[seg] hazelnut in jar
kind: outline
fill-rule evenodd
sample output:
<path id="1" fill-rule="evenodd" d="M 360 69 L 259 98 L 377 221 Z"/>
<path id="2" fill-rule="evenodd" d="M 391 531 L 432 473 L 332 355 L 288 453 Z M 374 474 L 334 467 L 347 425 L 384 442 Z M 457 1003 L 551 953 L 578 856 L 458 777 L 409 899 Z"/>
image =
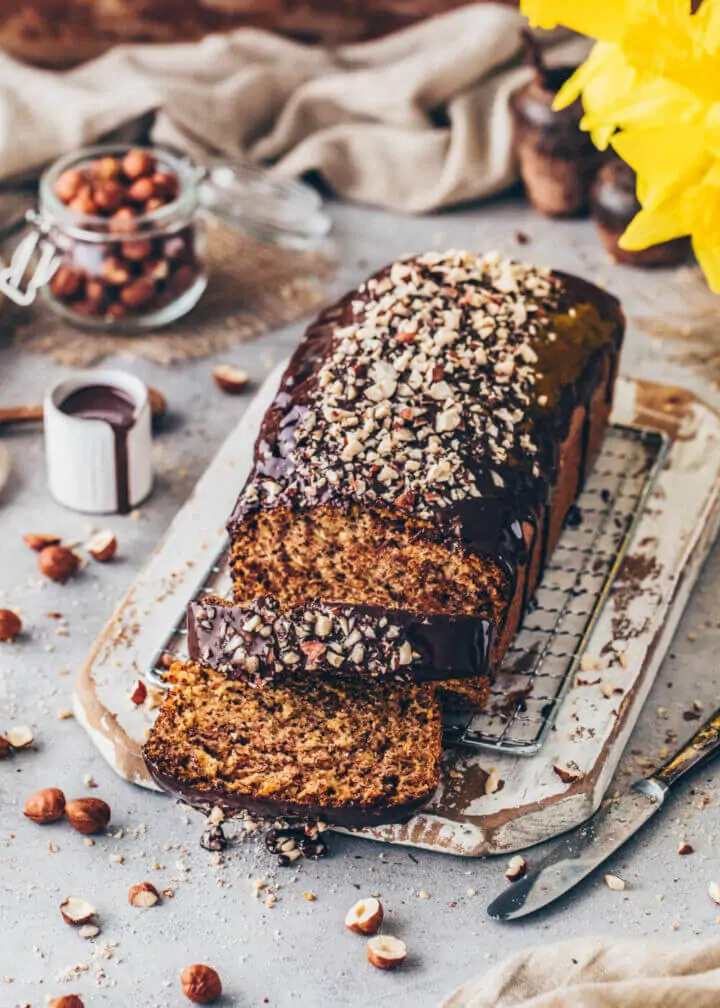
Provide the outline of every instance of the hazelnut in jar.
<path id="1" fill-rule="evenodd" d="M 40 184 L 40 211 L 50 226 L 50 237 L 62 258 L 44 293 L 56 312 L 79 327 L 124 331 L 154 328 L 176 320 L 195 306 L 207 283 L 204 249 L 205 224 L 199 208 L 197 167 L 161 149 L 102 146 L 82 150 L 58 160 L 44 175 Z"/>

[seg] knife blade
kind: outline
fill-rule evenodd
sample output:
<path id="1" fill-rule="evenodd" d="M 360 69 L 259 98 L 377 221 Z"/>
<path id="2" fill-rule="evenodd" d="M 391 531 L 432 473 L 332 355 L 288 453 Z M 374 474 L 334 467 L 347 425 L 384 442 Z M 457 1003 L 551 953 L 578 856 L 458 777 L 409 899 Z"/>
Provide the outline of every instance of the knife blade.
<path id="1" fill-rule="evenodd" d="M 560 897 L 589 875 L 636 833 L 662 806 L 667 791 L 688 771 L 720 752 L 720 710 L 717 710 L 681 750 L 652 775 L 637 782 L 629 792 L 619 797 L 604 801 L 597 812 L 581 827 L 561 839 L 542 862 L 494 900 L 486 910 L 490 916 L 500 920 L 513 920 L 537 911 Z"/>

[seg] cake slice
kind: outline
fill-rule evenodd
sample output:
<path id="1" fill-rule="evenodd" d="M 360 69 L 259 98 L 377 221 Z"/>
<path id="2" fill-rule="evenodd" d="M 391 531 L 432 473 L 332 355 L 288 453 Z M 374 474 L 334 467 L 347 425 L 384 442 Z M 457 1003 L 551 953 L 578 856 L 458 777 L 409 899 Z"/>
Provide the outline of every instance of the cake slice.
<path id="1" fill-rule="evenodd" d="M 441 725 L 439 705 L 430 684 L 376 682 L 370 691 L 362 680 L 329 680 L 305 674 L 255 686 L 194 662 L 173 665 L 169 673 L 173 684 L 162 705 L 143 752 L 152 778 L 164 789 L 190 804 L 207 810 L 219 805 L 228 815 L 243 809 L 265 817 L 285 816 L 321 820 L 334 825 L 359 826 L 399 821 L 430 799 L 440 781 Z"/>
<path id="2" fill-rule="evenodd" d="M 188 605 L 187 623 L 189 656 L 232 677 L 256 682 L 289 674 L 408 681 L 425 681 L 486 676 L 492 637 L 492 624 L 488 617 L 440 615 L 429 616 L 374 606 L 308 601 L 284 611 L 277 600 L 266 595 L 242 606 L 212 596 Z"/>

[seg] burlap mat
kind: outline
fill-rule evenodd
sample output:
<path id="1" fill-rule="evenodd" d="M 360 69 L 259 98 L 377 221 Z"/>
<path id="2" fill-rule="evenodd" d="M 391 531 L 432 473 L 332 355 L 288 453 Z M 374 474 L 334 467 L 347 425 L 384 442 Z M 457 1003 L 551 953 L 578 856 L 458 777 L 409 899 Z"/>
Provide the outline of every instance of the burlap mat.
<path id="1" fill-rule="evenodd" d="M 207 248 L 210 276 L 208 287 L 199 304 L 191 313 L 168 327 L 136 335 L 87 332 L 75 328 L 56 316 L 40 298 L 30 310 L 7 306 L 5 319 L 15 344 L 32 353 L 47 354 L 60 364 L 74 366 L 89 366 L 111 355 L 128 355 L 145 358 L 166 365 L 215 353 L 255 338 L 274 328 L 291 323 L 312 312 L 328 299 L 322 284 L 331 275 L 333 259 L 328 251 L 292 251 L 262 242 L 211 222 L 208 228 Z"/>

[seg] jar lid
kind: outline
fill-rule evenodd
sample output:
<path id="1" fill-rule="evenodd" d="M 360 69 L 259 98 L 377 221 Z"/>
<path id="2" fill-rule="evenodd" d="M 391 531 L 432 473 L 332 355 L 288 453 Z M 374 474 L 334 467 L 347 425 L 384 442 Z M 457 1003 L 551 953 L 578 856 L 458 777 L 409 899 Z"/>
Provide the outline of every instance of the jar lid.
<path id="1" fill-rule="evenodd" d="M 323 209 L 322 199 L 316 191 L 308 185 L 299 181 L 275 179 L 267 170 L 252 165 L 235 163 L 224 160 L 213 160 L 206 165 L 206 174 L 199 188 L 200 203 L 210 212 L 232 226 L 260 238 L 290 248 L 303 249 L 316 245 L 328 234 L 331 224 L 330 219 Z"/>

